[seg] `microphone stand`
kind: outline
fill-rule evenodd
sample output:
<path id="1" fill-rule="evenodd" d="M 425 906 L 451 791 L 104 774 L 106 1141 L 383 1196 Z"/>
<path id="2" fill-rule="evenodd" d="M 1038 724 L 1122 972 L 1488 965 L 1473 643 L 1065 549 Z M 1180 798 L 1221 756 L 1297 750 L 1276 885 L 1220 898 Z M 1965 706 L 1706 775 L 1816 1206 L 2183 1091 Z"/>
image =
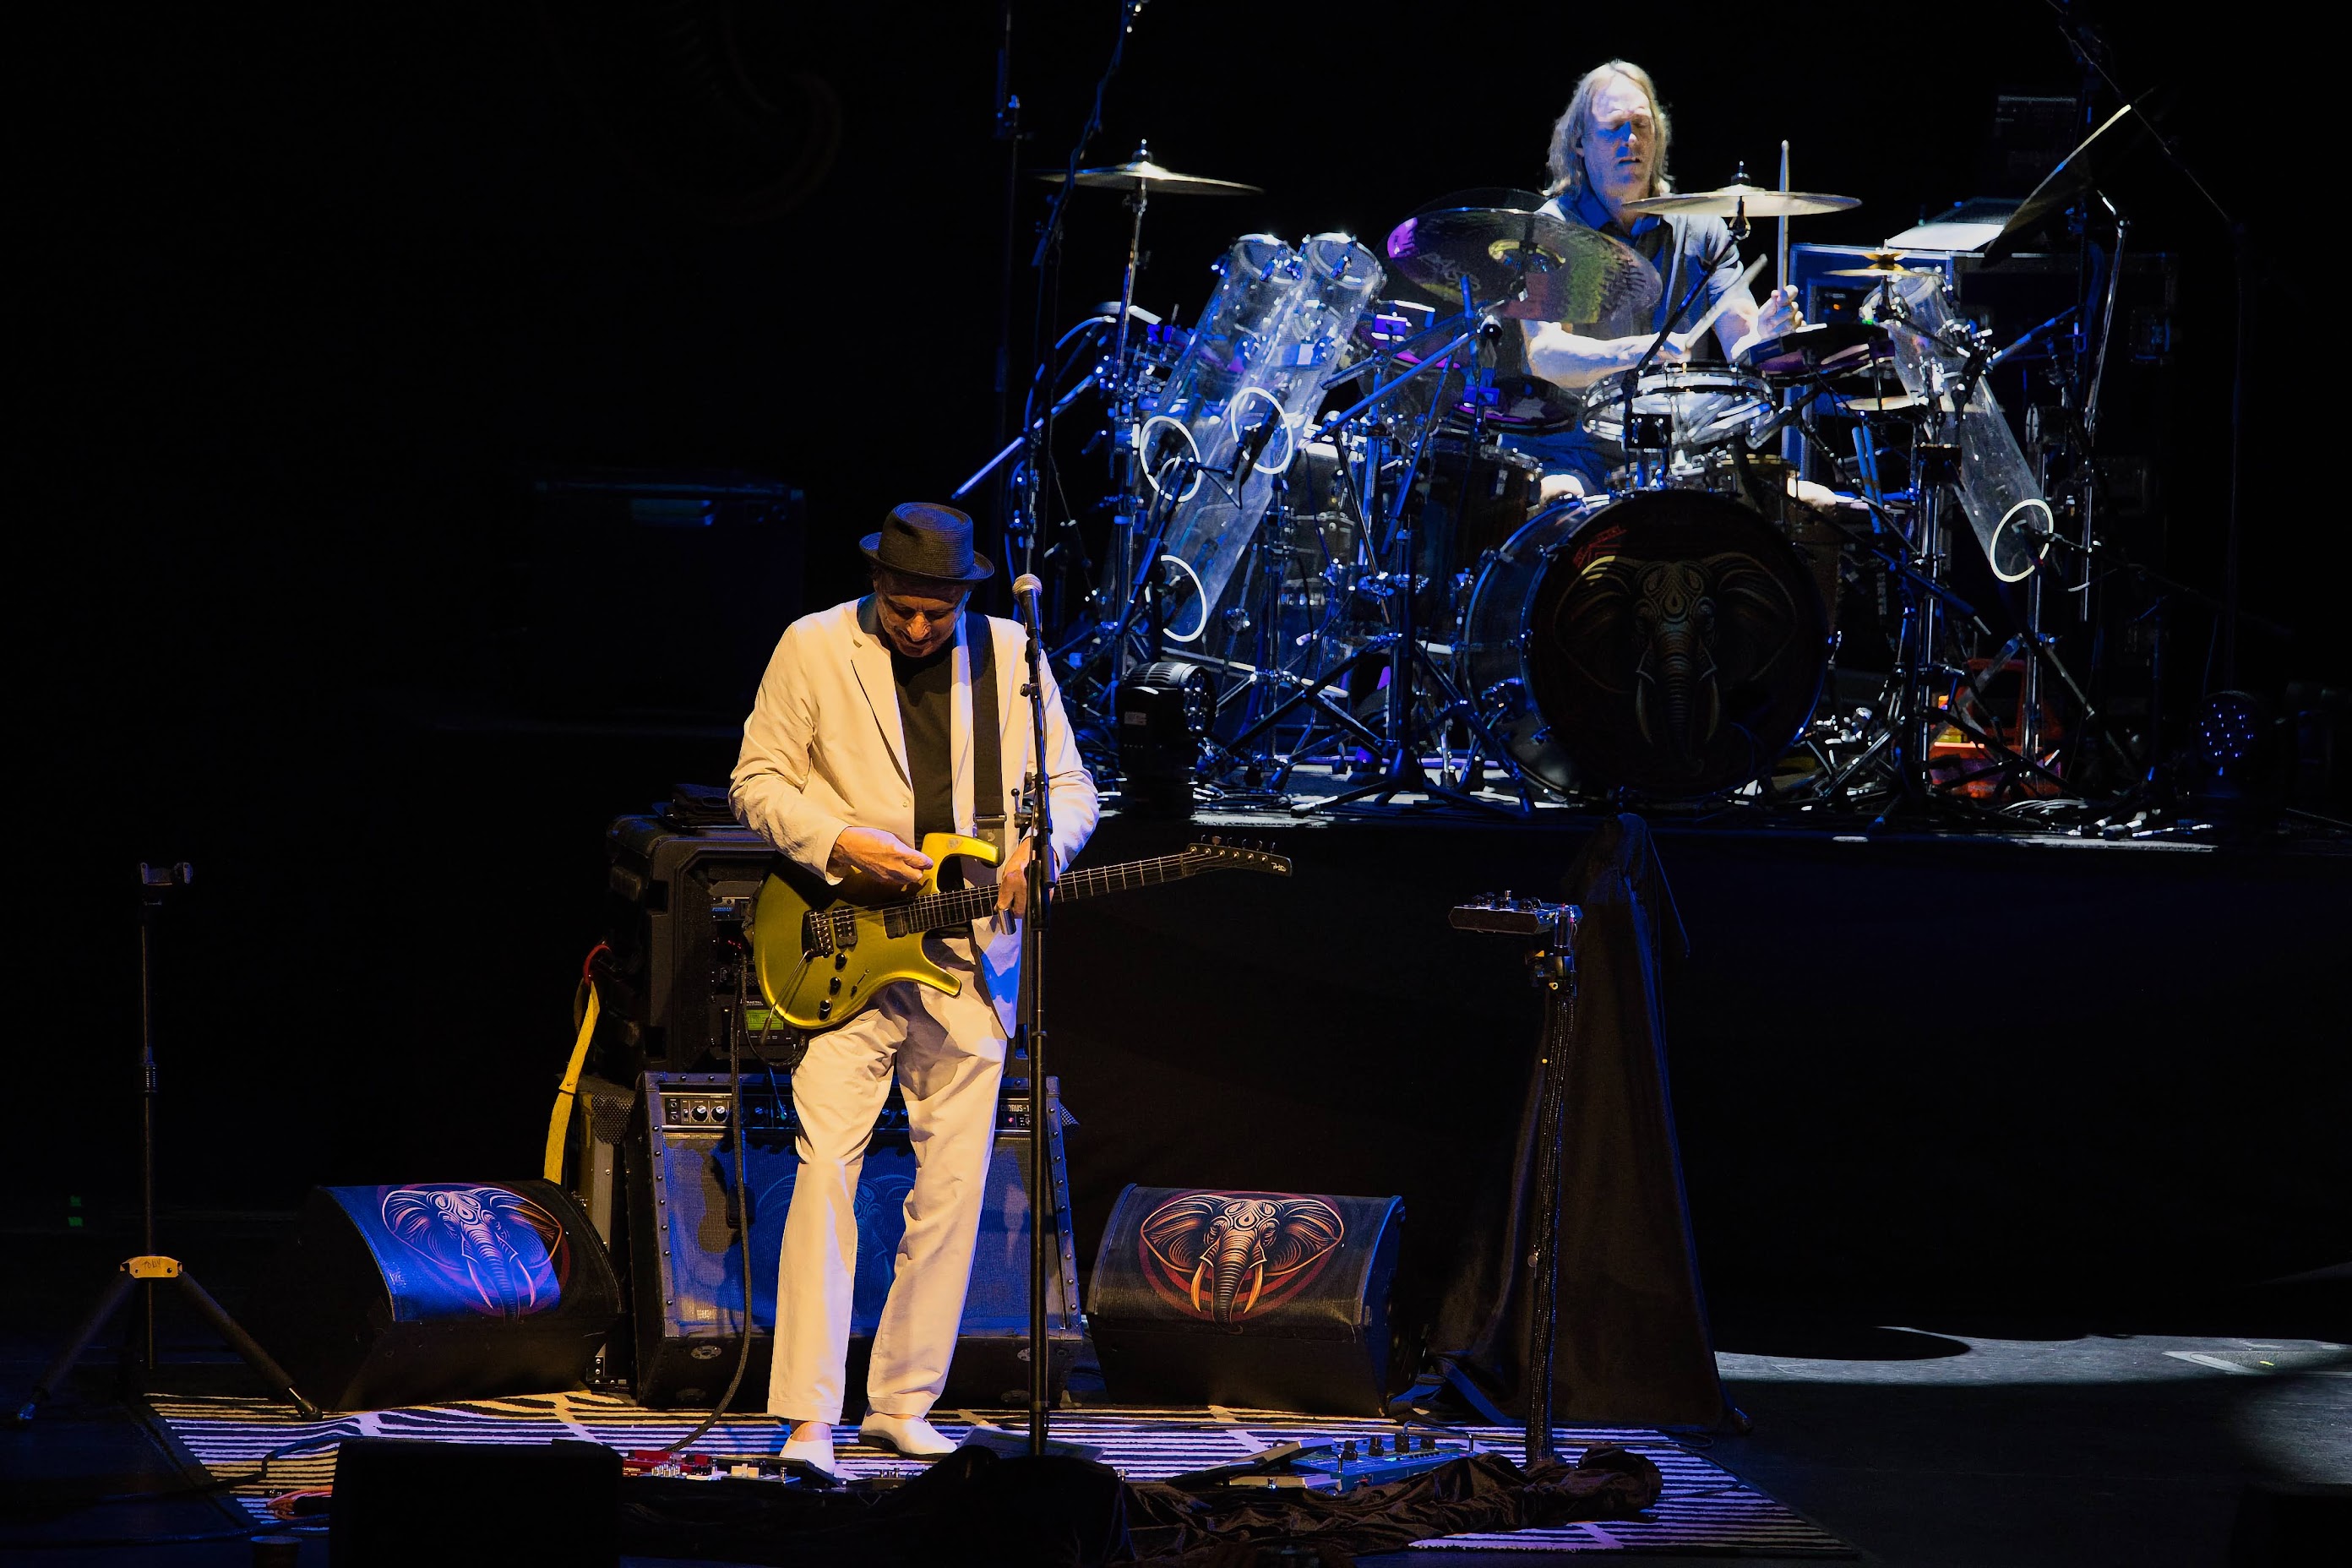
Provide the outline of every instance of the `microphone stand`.
<path id="1" fill-rule="evenodd" d="M 1016 605 L 1026 628 L 1024 695 L 1030 700 L 1033 767 L 1026 783 L 1033 847 L 1023 928 L 1017 1039 L 1027 1062 L 1030 1137 L 1028 1181 L 1032 1213 L 1028 1336 L 1030 1365 L 1029 1454 L 1041 1458 L 1045 1452 L 1051 1415 L 1046 1294 L 1049 1277 L 1049 1226 L 1059 1225 L 1049 1152 L 1050 1116 L 1059 1115 L 1047 1092 L 1042 976 L 1043 941 L 1055 875 L 1045 705 L 1038 578 L 1025 573 L 1012 585 Z"/>

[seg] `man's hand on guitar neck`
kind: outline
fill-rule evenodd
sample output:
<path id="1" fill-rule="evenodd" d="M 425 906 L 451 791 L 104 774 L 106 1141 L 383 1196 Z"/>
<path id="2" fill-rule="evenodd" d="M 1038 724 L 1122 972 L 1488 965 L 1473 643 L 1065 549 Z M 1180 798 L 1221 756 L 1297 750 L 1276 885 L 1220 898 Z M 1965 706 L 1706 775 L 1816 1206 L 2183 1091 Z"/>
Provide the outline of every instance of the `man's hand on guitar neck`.
<path id="1" fill-rule="evenodd" d="M 1027 914 L 1029 896 L 1027 872 L 1032 861 L 1034 839 L 1024 837 L 1017 841 L 998 872 L 997 884 L 999 894 L 996 907 L 999 913 Z"/>
<path id="2" fill-rule="evenodd" d="M 848 826 L 837 836 L 827 862 L 828 875 L 845 879 L 857 873 L 887 889 L 908 889 L 917 886 L 932 865 L 931 859 L 887 831 Z"/>

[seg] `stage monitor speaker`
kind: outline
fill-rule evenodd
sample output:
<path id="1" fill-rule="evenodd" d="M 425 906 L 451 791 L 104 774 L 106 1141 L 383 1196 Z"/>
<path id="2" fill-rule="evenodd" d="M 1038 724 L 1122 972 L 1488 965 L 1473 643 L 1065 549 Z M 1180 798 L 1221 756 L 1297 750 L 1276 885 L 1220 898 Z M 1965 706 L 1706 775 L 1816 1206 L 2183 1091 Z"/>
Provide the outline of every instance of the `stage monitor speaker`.
<path id="1" fill-rule="evenodd" d="M 1393 1361 L 1389 1301 L 1403 1213 L 1402 1199 L 1188 1188 L 1146 1188 L 1130 1184 L 1121 1193 L 1105 1231 L 1090 1283 L 1088 1321 L 1110 1399 L 1121 1404 L 1219 1405 L 1317 1414 L 1384 1415 Z"/>
<path id="2" fill-rule="evenodd" d="M 619 1560 L 620 1454 L 600 1444 L 566 1440 L 528 1445 L 471 1444 L 346 1436 L 338 1447 L 329 1516 L 328 1559 L 334 1568 L 457 1568 L 469 1564 L 615 1564 Z"/>
<path id="3" fill-rule="evenodd" d="M 268 1266 L 248 1299 L 242 1320 L 307 1397 L 325 1410 L 356 1410 L 573 1388 L 620 1314 L 619 1286 L 609 1258 L 576 1200 L 553 1183 L 536 1180 L 513 1183 L 433 1183 L 312 1189 L 289 1242 Z"/>
<path id="4" fill-rule="evenodd" d="M 741 1257 L 731 1218 L 733 1166 L 726 1074 L 645 1074 L 627 1161 L 636 1399 L 652 1409 L 708 1405 L 723 1392 L 738 1352 L 742 1298 Z M 1027 1180 L 1029 1140 L 1025 1081 L 1007 1079 L 1000 1106 L 975 1258 L 945 1397 L 950 1404 L 1026 1403 L 1031 1204 Z M 799 1164 L 788 1079 L 747 1075 L 742 1089 L 753 1289 L 751 1352 L 736 1407 L 757 1408 L 764 1400 L 771 1362 L 780 1239 Z M 861 1170 L 857 1205 L 859 1236 L 847 1386 L 855 1398 L 894 1268 L 915 1167 L 904 1107 L 894 1091 L 875 1128 Z M 1048 1145 L 1060 1265 L 1048 1276 L 1049 1375 L 1057 1397 L 1082 1341 L 1058 1098 Z"/>

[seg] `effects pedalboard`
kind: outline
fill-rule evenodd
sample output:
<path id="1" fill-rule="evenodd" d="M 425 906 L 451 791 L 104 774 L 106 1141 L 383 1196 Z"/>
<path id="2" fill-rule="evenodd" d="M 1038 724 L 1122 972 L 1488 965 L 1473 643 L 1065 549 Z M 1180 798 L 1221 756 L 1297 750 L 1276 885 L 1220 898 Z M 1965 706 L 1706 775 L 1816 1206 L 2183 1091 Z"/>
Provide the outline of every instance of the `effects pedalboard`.
<path id="1" fill-rule="evenodd" d="M 1415 1476 L 1478 1452 L 1475 1439 L 1445 1439 L 1433 1433 L 1407 1432 L 1385 1438 L 1376 1434 L 1360 1443 L 1353 1439 L 1312 1445 L 1282 1443 L 1246 1461 L 1171 1479 L 1171 1485 L 1196 1487 L 1204 1484 L 1261 1489 L 1300 1489 L 1345 1494 L 1358 1487 L 1385 1484 Z"/>

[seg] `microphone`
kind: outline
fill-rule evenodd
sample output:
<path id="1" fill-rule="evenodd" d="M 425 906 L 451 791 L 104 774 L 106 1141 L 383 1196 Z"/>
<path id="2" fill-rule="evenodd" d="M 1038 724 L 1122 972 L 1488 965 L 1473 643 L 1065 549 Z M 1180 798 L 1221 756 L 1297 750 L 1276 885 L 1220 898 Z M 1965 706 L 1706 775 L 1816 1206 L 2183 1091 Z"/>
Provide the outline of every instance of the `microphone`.
<path id="1" fill-rule="evenodd" d="M 1022 607 L 1022 619 L 1034 628 L 1038 623 L 1037 595 L 1042 592 L 1042 581 L 1033 574 L 1024 573 L 1015 579 L 1011 586 L 1017 606 Z"/>
<path id="2" fill-rule="evenodd" d="M 1283 411 L 1279 404 L 1269 400 L 1269 406 L 1265 416 L 1241 435 L 1230 477 L 1246 483 L 1248 473 L 1261 458 L 1275 432 L 1283 423 Z"/>

